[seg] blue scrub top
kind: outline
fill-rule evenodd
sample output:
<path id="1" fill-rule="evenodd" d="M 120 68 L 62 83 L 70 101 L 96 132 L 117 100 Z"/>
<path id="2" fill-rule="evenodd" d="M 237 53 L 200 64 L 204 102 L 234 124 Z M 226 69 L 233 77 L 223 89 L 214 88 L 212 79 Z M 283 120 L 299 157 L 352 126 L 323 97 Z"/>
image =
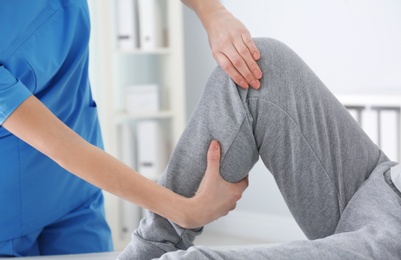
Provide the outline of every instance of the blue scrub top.
<path id="1" fill-rule="evenodd" d="M 17 138 L 6 130 L 1 125 L 20 104 L 31 95 L 35 95 L 63 122 L 92 144 L 102 147 L 102 143 L 95 102 L 92 98 L 88 76 L 88 43 L 90 30 L 88 9 L 86 0 L 13 0 L 0 2 L 0 7 L 0 172 L 0 242 L 36 231 L 58 219 L 79 206 L 99 189 L 76 177 L 63 169 L 47 157 Z"/>

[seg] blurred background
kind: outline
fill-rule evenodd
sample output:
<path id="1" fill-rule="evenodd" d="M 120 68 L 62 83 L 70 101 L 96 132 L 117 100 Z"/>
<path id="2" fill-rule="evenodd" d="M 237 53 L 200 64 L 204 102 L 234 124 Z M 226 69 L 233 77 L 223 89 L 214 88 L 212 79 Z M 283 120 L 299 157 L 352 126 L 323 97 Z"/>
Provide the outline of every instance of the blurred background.
<path id="1" fill-rule="evenodd" d="M 211 54 L 206 33 L 196 15 L 177 0 L 137 0 L 101 1 L 89 0 L 92 24 L 90 71 L 92 86 L 99 108 L 106 150 L 150 178 L 156 180 L 161 174 L 173 147 L 200 98 L 205 84 L 216 63 Z M 270 37 L 280 40 L 296 51 L 315 72 L 332 92 L 339 97 L 376 143 L 396 161 L 400 161 L 401 55 L 401 0 L 279 0 L 251 0 L 245 1 L 223 0 L 225 7 L 242 21 L 254 37 Z M 205 228 L 205 236 L 196 243 L 219 245 L 253 243 L 278 243 L 305 238 L 290 214 L 270 174 L 260 161 L 250 173 L 250 185 L 234 212 Z M 116 249 L 120 249 L 129 239 L 129 235 L 145 212 L 137 207 L 108 194 L 106 203 L 108 219 L 112 228 Z"/>

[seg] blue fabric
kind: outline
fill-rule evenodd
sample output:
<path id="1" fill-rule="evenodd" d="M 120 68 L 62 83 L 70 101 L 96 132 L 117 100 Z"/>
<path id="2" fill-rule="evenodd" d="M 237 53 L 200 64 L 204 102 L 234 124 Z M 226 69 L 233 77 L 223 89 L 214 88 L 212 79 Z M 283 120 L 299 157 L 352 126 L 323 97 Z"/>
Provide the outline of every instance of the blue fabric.
<path id="1" fill-rule="evenodd" d="M 88 76 L 88 44 L 90 28 L 87 3 L 83 0 L 22 0 L 4 1 L 0 0 L 0 78 L 0 124 L 29 96 L 34 95 L 67 125 L 89 142 L 103 148 L 97 113 L 96 105 L 92 98 Z M 76 177 L 63 169 L 47 157 L 14 136 L 0 125 L 0 237 L 0 241 L 10 240 L 36 231 L 65 216 L 99 191 L 99 189 Z M 104 239 L 109 239 L 106 234 Z"/>
<path id="2" fill-rule="evenodd" d="M 3 67 L 5 66 L 0 66 L 0 126 L 4 121 L 15 109 L 17 107 L 27 98 L 32 95 L 30 91 L 22 84 L 22 82 L 14 78 L 12 74 Z"/>
<path id="3" fill-rule="evenodd" d="M 103 239 L 110 236 L 110 230 L 104 218 L 103 199 L 101 192 L 98 192 L 87 201 L 69 214 L 52 224 L 41 229 L 11 240 L 4 241 L 0 241 L 0 257 L 5 256 L 15 256 L 20 257 L 25 256 L 52 255 L 80 253 L 88 253 L 96 251 L 110 251 L 113 249 L 111 239 Z"/>

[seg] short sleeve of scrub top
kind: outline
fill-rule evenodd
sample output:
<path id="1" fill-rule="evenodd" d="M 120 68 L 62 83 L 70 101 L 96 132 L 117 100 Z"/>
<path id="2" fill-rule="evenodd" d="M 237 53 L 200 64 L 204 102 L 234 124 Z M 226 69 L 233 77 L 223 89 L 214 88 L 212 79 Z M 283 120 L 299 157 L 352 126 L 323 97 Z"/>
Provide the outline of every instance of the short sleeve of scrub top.
<path id="1" fill-rule="evenodd" d="M 25 87 L 23 83 L 15 78 L 5 67 L 0 65 L 0 125 L 4 124 L 3 123 L 16 108 L 27 98 L 33 94 Z"/>

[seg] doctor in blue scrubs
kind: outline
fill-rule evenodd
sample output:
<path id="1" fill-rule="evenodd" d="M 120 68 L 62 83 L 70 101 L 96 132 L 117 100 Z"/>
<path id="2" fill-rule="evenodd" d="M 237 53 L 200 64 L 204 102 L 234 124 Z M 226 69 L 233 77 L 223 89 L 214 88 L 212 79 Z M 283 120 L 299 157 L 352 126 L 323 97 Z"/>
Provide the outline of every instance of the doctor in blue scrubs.
<path id="1" fill-rule="evenodd" d="M 14 0 L 0 2 L 0 220 L 0 256 L 17 256 L 63 254 L 109 251 L 113 250 L 110 232 L 104 214 L 102 189 L 144 207 L 188 228 L 201 226 L 218 218 L 230 211 L 247 185 L 246 180 L 236 184 L 227 183 L 219 176 L 219 160 L 208 159 L 208 167 L 197 194 L 191 198 L 186 198 L 148 180 L 103 151 L 103 147 L 95 102 L 92 97 L 88 76 L 88 44 L 90 27 L 87 3 L 83 0 Z M 254 73 L 258 68 L 255 61 L 258 53 L 246 29 L 226 11 L 227 20 L 232 28 L 232 20 L 238 23 L 231 36 L 217 38 L 218 30 L 207 29 L 213 45 L 212 50 L 220 57 L 218 61 L 235 80 L 244 87 L 257 86 L 257 80 L 262 74 Z M 216 10 L 225 12 L 218 0 L 212 1 L 204 8 L 198 4 L 203 1 L 189 0 L 183 2 L 196 11 L 201 20 L 214 20 L 203 15 L 205 11 Z M 236 31 L 246 35 L 250 41 L 244 41 L 241 46 L 250 50 L 235 67 L 230 63 L 230 57 L 238 61 L 241 55 L 232 52 L 234 44 L 232 39 L 245 38 L 234 35 Z M 219 147 L 217 142 L 213 140 L 209 153 L 219 153 Z M 229 50 L 223 58 L 225 48 Z M 203 209 L 198 205 L 207 205 Z"/>

